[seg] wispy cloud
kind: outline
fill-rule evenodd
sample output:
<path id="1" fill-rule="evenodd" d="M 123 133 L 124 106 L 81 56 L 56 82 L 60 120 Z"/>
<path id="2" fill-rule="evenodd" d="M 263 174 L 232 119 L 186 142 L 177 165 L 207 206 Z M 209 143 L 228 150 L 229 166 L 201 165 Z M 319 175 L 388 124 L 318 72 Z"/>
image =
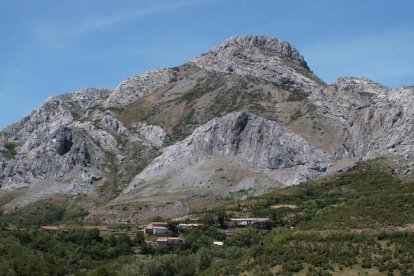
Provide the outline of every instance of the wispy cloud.
<path id="1" fill-rule="evenodd" d="M 345 39 L 325 40 L 305 46 L 302 50 L 304 55 L 315 72 L 327 81 L 330 82 L 341 76 L 348 75 L 358 75 L 367 77 L 377 81 L 389 82 L 388 85 L 393 86 L 397 86 L 409 83 L 397 83 L 411 80 L 414 84 L 414 72 L 412 69 L 412 62 L 414 59 L 414 54 L 412 50 L 412 45 L 414 45 L 414 30 L 394 29 L 372 34 L 360 35 Z"/>
<path id="2" fill-rule="evenodd" d="M 78 22 L 70 22 L 65 26 L 54 26 L 50 24 L 36 29 L 36 35 L 40 38 L 46 39 L 57 38 L 68 38 L 102 29 L 130 20 L 178 9 L 207 4 L 214 0 L 184 0 L 180 1 L 163 2 L 154 1 L 148 6 L 142 7 L 137 9 L 116 11 L 110 15 L 102 16 L 93 16 Z"/>

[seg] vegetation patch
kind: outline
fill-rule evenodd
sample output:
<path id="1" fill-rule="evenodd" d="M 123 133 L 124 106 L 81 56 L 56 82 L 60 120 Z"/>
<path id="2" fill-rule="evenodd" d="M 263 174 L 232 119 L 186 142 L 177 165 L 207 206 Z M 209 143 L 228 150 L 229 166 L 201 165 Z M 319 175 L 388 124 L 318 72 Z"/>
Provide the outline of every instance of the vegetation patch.
<path id="1" fill-rule="evenodd" d="M 307 100 L 308 96 L 309 95 L 305 92 L 300 90 L 295 89 L 297 90 L 291 91 L 290 91 L 289 95 L 286 100 L 286 101 L 291 102 L 299 101 L 303 101 Z"/>
<path id="2" fill-rule="evenodd" d="M 12 142 L 7 142 L 4 144 L 4 148 L 8 151 L 4 152 L 3 151 L 3 155 L 6 159 L 10 160 L 17 154 L 17 150 L 16 150 L 20 145 L 20 144 Z"/>
<path id="3" fill-rule="evenodd" d="M 375 94 L 367 92 L 358 92 L 358 94 L 362 97 L 368 98 L 371 99 Z"/>
<path id="4" fill-rule="evenodd" d="M 144 145 L 138 142 L 139 143 L 132 143 L 124 144 L 126 155 L 127 153 L 126 160 L 132 160 L 129 162 L 124 162 L 123 164 L 119 164 L 115 154 L 109 152 L 105 152 L 106 162 L 105 173 L 106 171 L 106 181 L 99 187 L 98 191 L 104 201 L 115 197 L 120 194 L 123 188 L 157 156 L 161 153 L 159 150 L 153 147 Z"/>
<path id="5" fill-rule="evenodd" d="M 18 225 L 20 227 L 27 227 L 31 228 L 43 225 L 69 222 L 73 224 L 79 222 L 78 220 L 87 215 L 88 213 L 85 209 L 75 204 L 71 204 L 69 197 L 63 196 L 56 196 L 52 198 L 43 199 L 10 213 L 0 216 L 0 224 Z"/>
<path id="6" fill-rule="evenodd" d="M 247 217 L 251 216 L 268 217 L 272 218 L 274 226 L 285 227 L 294 227 L 304 230 L 332 230 L 380 228 L 406 225 L 414 223 L 414 203 L 411 199 L 414 194 L 414 183 L 400 180 L 392 175 L 392 168 L 387 168 L 381 165 L 381 160 L 372 160 L 358 165 L 349 171 L 326 179 L 310 181 L 296 186 L 284 188 L 271 193 L 229 205 L 226 210 L 231 214 L 235 213 Z M 289 208 L 294 205 L 297 208 Z"/>
<path id="7" fill-rule="evenodd" d="M 304 115 L 300 109 L 298 109 L 300 108 L 296 109 L 296 111 L 291 115 L 290 120 L 292 122 L 297 120 L 303 116 L 304 116 Z"/>

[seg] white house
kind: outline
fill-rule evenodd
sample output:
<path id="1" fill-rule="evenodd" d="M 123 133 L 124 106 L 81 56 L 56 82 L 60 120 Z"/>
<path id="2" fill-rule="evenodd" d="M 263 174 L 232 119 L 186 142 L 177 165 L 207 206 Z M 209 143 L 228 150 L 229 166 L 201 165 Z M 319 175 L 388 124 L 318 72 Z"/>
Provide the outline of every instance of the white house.
<path id="1" fill-rule="evenodd" d="M 176 226 L 180 229 L 184 229 L 186 230 L 196 228 L 202 226 L 202 224 L 190 223 L 181 223 Z"/>
<path id="2" fill-rule="evenodd" d="M 152 233 L 154 235 L 164 234 L 168 233 L 168 228 L 166 227 L 155 227 L 147 226 L 142 230 L 144 230 L 144 234 L 147 234 Z"/>
<path id="3" fill-rule="evenodd" d="M 267 226 L 269 222 L 269 218 L 233 218 L 229 220 L 237 225 L 235 226 L 243 226 L 254 225 L 258 227 L 265 227 Z"/>
<path id="4" fill-rule="evenodd" d="M 155 235 L 164 234 L 168 233 L 168 223 L 166 222 L 150 222 L 149 224 L 143 227 L 143 230 L 144 234 L 149 234 L 151 233 Z"/>

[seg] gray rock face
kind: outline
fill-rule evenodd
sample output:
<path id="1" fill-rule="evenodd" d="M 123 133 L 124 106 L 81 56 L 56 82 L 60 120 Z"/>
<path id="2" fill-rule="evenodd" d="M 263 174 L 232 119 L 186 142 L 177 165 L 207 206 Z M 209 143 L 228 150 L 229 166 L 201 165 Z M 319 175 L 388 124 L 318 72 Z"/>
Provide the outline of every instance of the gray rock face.
<path id="1" fill-rule="evenodd" d="M 3 168 L 0 172 L 0 185 L 2 189 L 14 189 L 28 186 L 35 182 L 51 179 L 55 181 L 66 181 L 74 176 L 78 172 L 82 172 L 81 176 L 89 182 L 95 174 L 100 175 L 98 167 L 103 158 L 103 152 L 93 141 L 82 128 L 78 126 L 79 122 L 75 119 L 80 115 L 79 110 L 85 110 L 98 106 L 107 98 L 111 91 L 107 90 L 86 89 L 72 94 L 66 94 L 48 99 L 42 107 L 17 124 L 11 126 L 1 133 L 4 142 L 14 149 L 10 160 L 3 160 Z M 95 153 L 96 160 L 91 160 L 91 152 Z"/>
<path id="2" fill-rule="evenodd" d="M 167 68 L 162 68 L 156 70 L 150 71 L 134 77 L 129 78 L 121 82 L 117 88 L 115 89 L 114 93 L 110 95 L 104 105 L 106 108 L 113 107 L 121 107 L 129 104 L 147 95 L 170 82 L 174 77 L 174 70 Z"/>
<path id="3" fill-rule="evenodd" d="M 328 86 L 313 90 L 308 99 L 322 111 L 325 114 L 340 121 L 349 127 L 356 113 L 363 109 L 370 108 L 381 98 L 385 97 L 389 91 L 389 89 L 381 85 L 364 78 L 352 77 L 348 77 L 344 78 L 340 78 L 332 84 Z"/>
<path id="4" fill-rule="evenodd" d="M 335 86 L 337 90 L 343 93 L 368 93 L 380 95 L 383 95 L 390 91 L 390 89 L 383 85 L 374 82 L 368 79 L 361 77 L 344 77 L 340 78 L 333 83 L 332 86 Z"/>
<path id="5" fill-rule="evenodd" d="M 394 90 L 386 90 L 375 97 L 374 104 L 356 111 L 350 121 L 350 127 L 344 138 L 343 147 L 338 151 L 337 158 L 369 159 L 390 154 L 402 157 L 407 160 L 413 162 L 414 160 L 413 152 L 414 148 L 414 126 L 413 122 L 414 110 L 413 106 L 414 102 L 414 89 L 409 87 L 404 87 Z"/>
<path id="6" fill-rule="evenodd" d="M 190 137 L 185 140 L 187 151 L 190 147 L 192 157 L 195 162 L 211 157 L 231 157 L 238 156 L 246 159 L 249 167 L 260 169 L 282 169 L 297 166 L 305 166 L 318 171 L 325 171 L 329 162 L 330 158 L 327 154 L 315 148 L 302 138 L 276 123 L 243 111 L 242 113 L 231 113 L 221 118 L 216 119 L 197 129 Z"/>
<path id="7" fill-rule="evenodd" d="M 288 85 L 306 91 L 310 91 L 322 83 L 309 69 L 306 62 L 303 57 L 298 51 L 287 42 L 267 36 L 242 36 L 231 38 L 219 46 L 204 54 L 192 60 L 198 67 L 208 70 L 226 73 L 232 73 L 249 76 L 253 76 L 284 85 Z"/>
<path id="8" fill-rule="evenodd" d="M 124 140 L 152 146 L 161 146 L 166 138 L 166 135 L 160 127 L 146 124 L 137 129 L 128 130 L 117 118 L 116 114 L 111 111 L 101 111 L 105 102 L 111 94 L 111 90 L 86 89 L 75 93 L 49 98 L 41 108 L 33 112 L 21 121 L 7 128 L 0 133 L 0 189 L 7 190 L 43 184 L 47 189 L 69 194 L 86 193 L 93 192 L 96 185 L 100 183 L 105 179 L 107 174 L 105 171 L 108 154 L 116 156 L 121 160 L 129 154 L 122 147 L 119 142 Z M 50 194 L 46 189 L 39 193 Z"/>
<path id="9" fill-rule="evenodd" d="M 208 178 L 200 170 L 194 169 L 193 173 L 191 168 L 203 166 L 201 164 L 211 162 L 215 160 L 227 160 L 227 165 L 247 169 L 251 169 L 268 173 L 285 185 L 295 184 L 306 179 L 310 179 L 325 172 L 331 163 L 331 157 L 326 153 L 314 147 L 305 140 L 277 123 L 246 112 L 236 112 L 212 120 L 196 129 L 191 136 L 180 142 L 165 149 L 165 153 L 158 157 L 141 173 L 134 179 L 124 193 L 128 193 L 136 189 L 140 190 L 142 185 L 151 182 L 167 179 L 169 184 L 168 188 L 170 192 L 183 186 L 191 186 L 193 182 L 198 183 L 202 186 L 206 184 Z M 162 188 L 152 185 L 147 189 L 140 192 L 150 197 L 151 191 L 156 192 Z M 177 183 L 175 179 L 181 177 L 185 174 L 192 174 L 190 183 L 185 183 L 185 178 Z M 296 169 L 300 174 L 293 178 L 291 171 Z M 248 179 L 241 179 L 240 182 L 246 181 Z"/>
<path id="10" fill-rule="evenodd" d="M 150 125 L 144 122 L 139 122 L 132 124 L 131 127 L 138 138 L 139 138 L 144 142 L 146 142 L 156 147 L 162 147 L 168 140 L 167 134 L 166 133 L 161 127 L 154 125 Z"/>
<path id="11" fill-rule="evenodd" d="M 117 115 L 113 112 L 108 110 L 102 112 L 98 110 L 93 113 L 92 117 L 93 121 L 98 122 L 100 123 L 98 124 L 101 128 L 106 129 L 123 137 L 129 137 L 131 134 L 129 130 L 117 119 Z"/>
<path id="12" fill-rule="evenodd" d="M 412 87 L 403 87 L 393 90 L 365 78 L 357 77 L 345 77 L 338 80 L 324 89 L 315 90 L 308 99 L 324 113 L 347 126 L 341 145 L 337 150 L 335 156 L 336 161 L 347 159 L 353 162 L 389 155 L 399 157 L 407 160 L 409 164 L 414 165 L 413 146 L 414 137 L 413 118 L 414 91 Z"/>

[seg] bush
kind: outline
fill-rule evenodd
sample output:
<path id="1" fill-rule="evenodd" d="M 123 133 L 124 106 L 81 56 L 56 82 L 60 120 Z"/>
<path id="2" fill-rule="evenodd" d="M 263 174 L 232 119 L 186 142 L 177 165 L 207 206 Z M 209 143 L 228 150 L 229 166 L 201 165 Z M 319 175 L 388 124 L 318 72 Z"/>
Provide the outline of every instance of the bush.
<path id="1" fill-rule="evenodd" d="M 248 227 L 232 236 L 231 238 L 225 241 L 226 245 L 232 246 L 245 247 L 249 247 L 256 244 L 260 244 L 261 237 L 261 233 L 256 229 L 251 227 Z"/>

